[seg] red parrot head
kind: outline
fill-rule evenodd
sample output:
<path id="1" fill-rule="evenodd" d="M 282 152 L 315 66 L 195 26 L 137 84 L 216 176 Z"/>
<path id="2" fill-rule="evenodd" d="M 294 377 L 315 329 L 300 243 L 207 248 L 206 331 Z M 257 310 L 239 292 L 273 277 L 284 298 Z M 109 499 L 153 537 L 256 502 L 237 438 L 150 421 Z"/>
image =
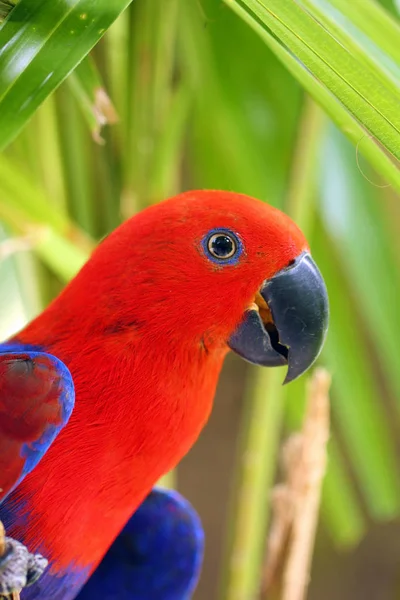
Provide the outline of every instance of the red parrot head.
<path id="1" fill-rule="evenodd" d="M 124 223 L 103 241 L 72 284 L 80 283 L 79 301 L 91 310 L 92 318 L 107 325 L 108 331 L 128 331 L 136 326 L 146 333 L 147 342 L 158 345 L 163 352 L 175 353 L 178 347 L 189 355 L 193 348 L 206 353 L 226 351 L 231 349 L 252 363 L 269 366 L 288 365 L 287 382 L 302 374 L 314 361 L 322 348 L 328 324 L 328 301 L 324 281 L 310 255 L 307 242 L 300 230 L 286 215 L 265 203 L 240 194 L 218 191 L 194 191 L 185 193 L 148 208 Z"/>

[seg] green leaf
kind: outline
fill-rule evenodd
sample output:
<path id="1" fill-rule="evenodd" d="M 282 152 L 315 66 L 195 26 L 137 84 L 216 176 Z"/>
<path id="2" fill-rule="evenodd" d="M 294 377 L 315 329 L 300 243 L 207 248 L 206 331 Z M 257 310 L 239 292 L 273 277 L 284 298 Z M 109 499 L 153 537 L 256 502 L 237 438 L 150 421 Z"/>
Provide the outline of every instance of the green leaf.
<path id="1" fill-rule="evenodd" d="M 186 125 L 189 114 L 191 95 L 187 87 L 181 86 L 176 92 L 170 103 L 169 117 L 165 124 L 164 130 L 159 137 L 157 148 L 154 157 L 154 166 L 150 186 L 149 197 L 154 201 L 158 201 L 179 191 L 179 169 L 176 168 L 180 163 L 180 158 L 182 154 L 182 149 Z"/>
<path id="2" fill-rule="evenodd" d="M 0 154 L 0 184 L 2 192 L 1 203 L 10 207 L 15 206 L 18 210 L 23 212 L 28 215 L 29 220 L 48 224 L 61 231 L 68 229 L 68 220 L 63 213 L 52 206 L 44 194 L 18 166 L 16 163 Z"/>
<path id="3" fill-rule="evenodd" d="M 13 231 L 18 234 L 31 234 L 34 239 L 33 248 L 40 258 L 64 281 L 68 281 L 79 269 L 87 259 L 92 246 L 90 240 L 64 215 L 53 207 L 42 190 L 37 188 L 11 161 L 0 155 L 0 218 Z"/>
<path id="4" fill-rule="evenodd" d="M 335 259 L 335 244 L 322 225 L 317 230 L 312 248 L 314 256 L 321 269 L 329 292 L 330 304 L 330 327 L 322 358 L 332 374 L 332 408 L 335 421 L 344 440 L 365 498 L 372 515 L 380 519 L 391 519 L 400 513 L 400 482 L 393 440 L 390 434 L 389 424 L 382 406 L 380 390 L 374 377 L 371 364 L 365 348 L 362 335 L 355 325 L 357 321 L 356 310 L 349 298 L 346 282 Z"/>
<path id="5" fill-rule="evenodd" d="M 278 206 L 282 205 L 288 171 L 290 167 L 291 146 L 294 136 L 301 99 L 300 89 L 265 46 L 228 11 L 221 20 L 221 11 L 204 26 L 196 3 L 184 2 L 181 7 L 179 44 L 183 75 L 192 89 L 193 95 L 193 117 L 189 121 L 189 161 L 193 172 L 192 185 L 200 187 L 232 189 L 258 197 Z M 237 53 L 237 39 L 241 39 L 241 52 Z M 259 64 L 263 64 L 265 68 L 260 75 Z M 230 60 L 235 54 L 235 62 Z"/>
<path id="6" fill-rule="evenodd" d="M 324 150 L 325 158 L 320 195 L 325 224 L 335 242 L 346 275 L 353 294 L 357 299 L 358 310 L 372 343 L 371 351 L 376 354 L 394 397 L 400 406 L 400 383 L 398 375 L 400 371 L 400 356 L 397 337 L 392 332 L 400 330 L 400 316 L 398 302 L 400 295 L 400 284 L 397 272 L 398 267 L 397 250 L 387 231 L 387 222 L 383 211 L 379 208 L 380 197 L 384 189 L 372 186 L 367 177 L 376 178 L 375 173 L 364 175 L 356 162 L 353 149 L 338 131 L 332 128 Z"/>
<path id="7" fill-rule="evenodd" d="M 42 308 L 37 287 L 37 273 L 33 265 L 34 261 L 33 257 L 25 251 L 8 253 L 4 251 L 4 245 L 15 244 L 15 240 L 8 239 L 7 232 L 0 224 L 0 279 L 2 283 L 0 294 L 0 339 L 3 340 L 22 328 L 28 319 L 38 314 Z M 25 275 L 20 277 L 17 275 Z"/>
<path id="8" fill-rule="evenodd" d="M 72 0 L 67 3 L 63 0 L 20 0 L 0 29 L 0 150 L 10 143 L 43 101 L 67 76 L 84 58 L 118 16 L 129 4 L 131 0 Z"/>
<path id="9" fill-rule="evenodd" d="M 385 13 L 387 21 L 384 25 L 382 22 L 382 29 L 374 28 L 380 33 L 368 38 L 357 26 L 364 25 L 366 18 L 374 19 L 375 10 L 371 11 L 371 7 L 376 7 L 370 1 L 366 0 L 366 7 L 354 13 L 353 9 L 339 11 L 326 0 L 301 0 L 301 3 L 326 30 L 345 47 L 348 52 L 355 57 L 374 73 L 391 92 L 400 97 L 400 82 L 399 78 L 400 70 L 395 61 L 378 45 L 386 34 L 390 37 L 393 29 L 396 30 L 396 22 Z M 379 7 L 379 12 L 383 11 Z"/>
<path id="10" fill-rule="evenodd" d="M 35 252 L 43 261 L 62 281 L 66 283 L 72 279 L 83 266 L 88 259 L 89 255 L 76 245 L 53 229 L 47 229 L 44 233 L 42 238 L 34 247 Z"/>
<path id="11" fill-rule="evenodd" d="M 400 23 L 389 14 L 379 3 L 372 0 L 353 0 L 350 2 L 347 0 L 330 0 L 330 4 L 337 9 L 336 14 L 340 14 L 348 18 L 352 23 L 389 56 L 393 59 L 396 64 L 398 69 L 400 68 L 400 47 L 399 43 L 400 31 Z"/>
<path id="12" fill-rule="evenodd" d="M 259 584 L 263 554 L 267 532 L 271 498 L 269 492 L 273 485 L 278 459 L 280 432 L 284 406 L 283 369 L 270 370 L 259 367 L 251 367 L 249 374 L 249 387 L 246 399 L 241 434 L 239 453 L 237 486 L 229 522 L 235 526 L 230 537 L 230 551 L 228 555 L 221 596 L 225 600 L 234 600 L 238 598 L 252 598 L 256 596 Z"/>
<path id="13" fill-rule="evenodd" d="M 269 0 L 267 5 L 263 0 L 224 0 L 229 5 L 244 6 L 278 37 L 285 46 L 325 85 L 371 134 L 375 136 L 396 158 L 400 158 L 399 134 L 400 130 L 400 120 L 397 108 L 397 97 L 389 90 L 384 87 L 374 73 L 372 69 L 368 69 L 327 32 L 309 13 L 304 11 L 294 0 Z"/>
<path id="14" fill-rule="evenodd" d="M 242 19 L 252 27 L 271 49 L 291 73 L 320 105 L 348 138 L 369 161 L 382 176 L 394 186 L 396 190 L 400 191 L 400 171 L 378 143 L 368 135 L 366 131 L 359 123 L 335 97 L 328 89 L 319 82 L 317 78 L 296 59 L 272 34 L 238 4 L 232 4 L 233 10 L 239 14 Z"/>
<path id="15" fill-rule="evenodd" d="M 167 12 L 163 3 L 154 0 L 149 2 L 137 2 L 133 4 L 130 14 L 130 34 L 128 40 L 128 58 L 125 95 L 128 111 L 124 132 L 125 136 L 124 156 L 125 160 L 123 173 L 126 202 L 126 211 L 130 214 L 158 198 L 153 197 L 153 192 L 160 193 L 159 180 L 164 145 L 168 136 L 165 131 L 174 127 L 167 122 L 171 119 L 179 126 L 179 115 L 173 117 L 175 92 L 174 69 L 176 54 L 176 30 L 178 19 L 178 0 L 169 0 Z M 177 178 L 176 165 L 169 164 L 172 169 L 170 176 L 172 180 Z M 177 155 L 181 155 L 181 146 L 178 142 Z M 171 192 L 169 188 L 161 191 L 167 195 Z M 154 169 L 156 169 L 157 184 L 154 181 Z M 136 153 L 136 161 L 130 158 Z M 185 122 L 184 112 L 183 115 L 182 127 Z M 163 183 L 168 183 L 163 176 Z M 183 111 L 188 110 L 182 105 Z"/>
<path id="16" fill-rule="evenodd" d="M 366 532 L 367 526 L 360 508 L 359 502 L 344 466 L 344 462 L 339 450 L 336 440 L 331 440 L 328 446 L 328 467 L 323 486 L 321 502 L 321 514 L 327 526 L 329 533 L 335 544 L 341 547 L 347 548 L 355 546 L 361 539 Z"/>

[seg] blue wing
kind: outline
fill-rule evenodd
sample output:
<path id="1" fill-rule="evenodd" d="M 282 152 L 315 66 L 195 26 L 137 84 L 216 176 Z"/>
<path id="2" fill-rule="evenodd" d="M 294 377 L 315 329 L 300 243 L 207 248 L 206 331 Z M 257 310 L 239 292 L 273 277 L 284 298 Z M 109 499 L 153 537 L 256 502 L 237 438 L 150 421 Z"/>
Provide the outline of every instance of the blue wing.
<path id="1" fill-rule="evenodd" d="M 38 463 L 50 446 L 60 431 L 67 423 L 74 405 L 74 388 L 71 374 L 67 368 L 59 359 L 36 348 L 19 344 L 0 344 L 0 504 L 9 494 Z"/>
<path id="2" fill-rule="evenodd" d="M 198 581 L 204 552 L 204 535 L 200 519 L 188 501 L 176 492 L 158 489 L 154 489 L 138 509 L 117 538 L 94 573 L 79 594 L 76 600 L 92 600 L 97 597 L 106 600 L 189 600 Z"/>

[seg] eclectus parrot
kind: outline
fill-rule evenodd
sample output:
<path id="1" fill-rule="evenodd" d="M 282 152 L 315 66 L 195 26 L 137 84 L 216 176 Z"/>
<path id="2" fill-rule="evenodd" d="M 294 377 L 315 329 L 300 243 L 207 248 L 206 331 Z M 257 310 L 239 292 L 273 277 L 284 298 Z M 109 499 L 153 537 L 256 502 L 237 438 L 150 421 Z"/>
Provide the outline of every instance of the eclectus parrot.
<path id="1" fill-rule="evenodd" d="M 323 279 L 310 255 L 308 244 L 298 227 L 282 212 L 246 195 L 217 191 L 194 191 L 180 195 L 150 207 L 123 223 L 99 245 L 86 264 L 47 309 L 0 349 L 0 489 L 0 517 L 9 535 L 49 559 L 49 567 L 41 578 L 21 593 L 22 600 L 73 600 L 109 550 L 112 556 L 131 525 L 135 545 L 147 544 L 140 525 L 150 514 L 160 517 L 152 502 L 152 488 L 160 477 L 175 466 L 195 442 L 209 416 L 220 370 L 230 349 L 252 363 L 267 366 L 288 365 L 286 383 L 309 369 L 322 348 L 328 324 L 328 299 Z M 108 562 L 108 554 L 95 575 L 100 581 Z M 144 579 L 132 568 L 133 587 Z M 165 599 L 155 591 L 148 600 Z M 154 578 L 163 579 L 155 567 Z"/>

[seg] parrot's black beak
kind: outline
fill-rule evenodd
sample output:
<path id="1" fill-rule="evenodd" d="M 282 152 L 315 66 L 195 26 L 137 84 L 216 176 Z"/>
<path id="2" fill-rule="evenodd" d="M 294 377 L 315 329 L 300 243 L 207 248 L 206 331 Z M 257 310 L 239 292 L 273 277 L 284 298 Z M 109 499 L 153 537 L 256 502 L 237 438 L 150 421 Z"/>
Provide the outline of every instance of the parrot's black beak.
<path id="1" fill-rule="evenodd" d="M 253 303 L 245 313 L 243 320 L 228 342 L 230 348 L 245 359 L 255 364 L 266 366 L 275 366 L 288 365 L 288 371 L 284 383 L 292 381 L 306 371 L 317 358 L 322 348 L 328 327 L 329 313 L 327 290 L 321 274 L 309 253 L 302 253 L 294 262 L 270 279 L 265 281 Z"/>

